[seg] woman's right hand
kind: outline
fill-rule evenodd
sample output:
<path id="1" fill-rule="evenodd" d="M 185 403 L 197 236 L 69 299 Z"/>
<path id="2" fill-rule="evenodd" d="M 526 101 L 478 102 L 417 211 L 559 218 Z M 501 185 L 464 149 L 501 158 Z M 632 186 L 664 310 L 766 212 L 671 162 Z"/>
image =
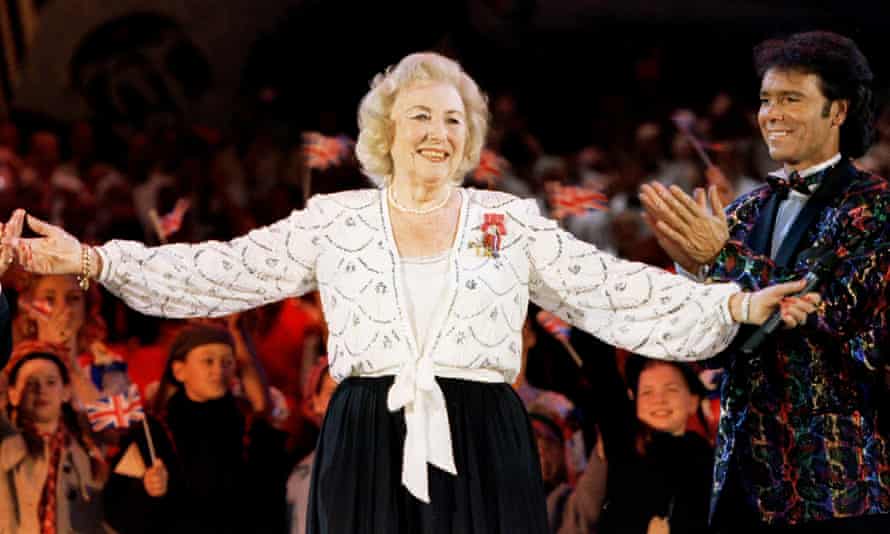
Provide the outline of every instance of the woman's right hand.
<path id="1" fill-rule="evenodd" d="M 33 238 L 22 238 L 14 237 L 4 244 L 12 245 L 15 249 L 18 262 L 27 271 L 39 274 L 77 274 L 81 273 L 82 249 L 79 240 L 61 228 L 42 221 L 29 214 L 27 218 L 27 223 L 30 228 L 41 237 Z"/>
<path id="2" fill-rule="evenodd" d="M 782 283 L 767 287 L 747 295 L 750 300 L 747 321 L 743 316 L 741 309 L 742 292 L 734 295 L 735 305 L 731 302 L 731 310 L 735 321 L 756 325 L 760 325 L 767 321 L 776 310 L 780 311 L 782 320 L 786 327 L 793 328 L 805 323 L 808 315 L 816 312 L 821 301 L 820 295 L 816 293 L 809 293 L 799 297 L 794 295 L 804 289 L 806 283 L 805 279 L 791 282 Z"/>

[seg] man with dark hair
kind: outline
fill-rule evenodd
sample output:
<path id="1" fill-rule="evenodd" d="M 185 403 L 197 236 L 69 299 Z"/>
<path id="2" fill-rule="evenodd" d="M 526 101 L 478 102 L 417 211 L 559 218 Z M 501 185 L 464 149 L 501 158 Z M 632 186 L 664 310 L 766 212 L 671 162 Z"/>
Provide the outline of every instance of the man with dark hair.
<path id="1" fill-rule="evenodd" d="M 852 40 L 829 32 L 809 32 L 763 43 L 755 49 L 755 63 L 761 82 L 758 122 L 772 158 L 782 163 L 784 168 L 768 179 L 769 184 L 737 199 L 724 211 L 714 188 L 710 191 L 710 214 L 703 190 L 693 199 L 676 190 L 653 185 L 642 187 L 641 197 L 660 243 L 683 269 L 712 281 L 734 281 L 748 291 L 801 277 L 825 264 L 824 257 L 837 256 L 840 261 L 823 271 L 817 290 L 824 300 L 817 313 L 808 318 L 791 315 L 802 327 L 776 332 L 750 354 L 738 350 L 752 333 L 743 329 L 734 344 L 715 361 L 727 369 L 721 386 L 722 411 L 717 444 L 711 517 L 722 532 L 890 532 L 890 442 L 879 426 L 879 411 L 886 361 L 881 349 L 890 331 L 887 311 L 890 274 L 890 223 L 890 186 L 885 179 L 857 170 L 850 159 L 862 155 L 872 140 L 871 71 L 863 54 Z"/>

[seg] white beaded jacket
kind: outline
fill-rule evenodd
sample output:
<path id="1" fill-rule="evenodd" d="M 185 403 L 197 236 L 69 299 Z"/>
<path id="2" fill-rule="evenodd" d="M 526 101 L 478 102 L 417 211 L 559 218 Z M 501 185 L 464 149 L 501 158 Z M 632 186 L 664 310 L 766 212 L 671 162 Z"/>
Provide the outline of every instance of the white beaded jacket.
<path id="1" fill-rule="evenodd" d="M 228 242 L 174 244 L 150 248 L 134 241 L 111 241 L 98 249 L 103 261 L 100 282 L 132 307 L 144 313 L 171 317 L 221 316 L 319 289 L 329 332 L 328 347 L 331 375 L 338 381 L 350 376 L 396 375 L 387 400 L 390 410 L 404 409 L 406 432 L 402 481 L 411 493 L 428 503 L 427 462 L 456 475 L 445 400 L 434 376 L 478 377 L 512 382 L 520 369 L 521 333 L 529 299 L 604 341 L 633 352 L 660 359 L 696 360 L 711 357 L 727 346 L 738 329 L 727 310 L 730 295 L 740 290 L 735 284 L 703 285 L 649 266 L 615 258 L 576 238 L 539 214 L 536 203 L 503 193 L 461 188 L 461 210 L 449 268 L 446 296 L 431 324 L 424 350 L 418 349 L 408 318 L 399 257 L 390 224 L 385 190 L 365 189 L 312 197 L 304 208 L 279 221 Z M 483 221 L 490 215 L 503 215 L 503 230 L 494 254 L 483 254 Z"/>

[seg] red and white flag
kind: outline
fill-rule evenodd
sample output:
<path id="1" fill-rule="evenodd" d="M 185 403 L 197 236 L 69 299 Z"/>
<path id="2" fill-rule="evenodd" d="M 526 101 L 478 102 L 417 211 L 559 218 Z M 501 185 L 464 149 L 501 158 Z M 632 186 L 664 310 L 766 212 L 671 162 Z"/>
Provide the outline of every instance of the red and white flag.
<path id="1" fill-rule="evenodd" d="M 353 148 L 354 142 L 346 136 L 329 137 L 317 132 L 303 132 L 303 145 L 302 149 L 306 164 L 309 169 L 324 170 L 332 166 L 336 166 L 346 159 Z"/>
<path id="2" fill-rule="evenodd" d="M 172 211 L 168 214 L 164 215 L 159 218 L 159 229 L 160 237 L 165 240 L 171 235 L 177 232 L 181 228 L 184 216 L 190 207 L 190 200 L 186 198 L 179 198 Z"/>
<path id="3" fill-rule="evenodd" d="M 554 314 L 544 310 L 542 310 L 537 313 L 536 320 L 547 332 L 556 338 L 561 341 L 568 342 L 571 330 L 571 326 L 566 322 Z"/>
<path id="4" fill-rule="evenodd" d="M 545 185 L 547 191 L 549 203 L 552 210 L 551 214 L 556 220 L 561 220 L 570 215 L 582 215 L 592 211 L 608 211 L 608 198 L 602 193 L 592 189 L 575 186 L 566 186 L 556 182 L 550 182 Z"/>
<path id="5" fill-rule="evenodd" d="M 142 420 L 144 416 L 144 412 L 137 386 L 133 384 L 126 393 L 105 397 L 101 397 L 94 402 L 86 405 L 88 419 L 94 431 L 98 431 L 108 428 L 128 428 L 130 423 Z"/>
<path id="6" fill-rule="evenodd" d="M 509 163 L 495 152 L 489 149 L 484 149 L 481 153 L 480 160 L 478 165 L 471 175 L 471 179 L 476 183 L 492 188 L 500 182 L 509 166 Z"/>

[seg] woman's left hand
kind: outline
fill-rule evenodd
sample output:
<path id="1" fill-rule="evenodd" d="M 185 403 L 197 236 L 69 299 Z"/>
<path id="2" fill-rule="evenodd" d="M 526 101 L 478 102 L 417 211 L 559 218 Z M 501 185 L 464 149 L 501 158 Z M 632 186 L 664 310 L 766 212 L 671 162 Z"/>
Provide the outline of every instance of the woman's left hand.
<path id="1" fill-rule="evenodd" d="M 13 246 L 16 250 L 17 260 L 24 269 L 30 272 L 38 274 L 77 274 L 81 272 L 82 250 L 79 240 L 61 228 L 42 221 L 31 215 L 27 215 L 27 225 L 41 237 L 24 239 L 17 236 L 4 235 L 2 241 L 3 247 Z"/>

